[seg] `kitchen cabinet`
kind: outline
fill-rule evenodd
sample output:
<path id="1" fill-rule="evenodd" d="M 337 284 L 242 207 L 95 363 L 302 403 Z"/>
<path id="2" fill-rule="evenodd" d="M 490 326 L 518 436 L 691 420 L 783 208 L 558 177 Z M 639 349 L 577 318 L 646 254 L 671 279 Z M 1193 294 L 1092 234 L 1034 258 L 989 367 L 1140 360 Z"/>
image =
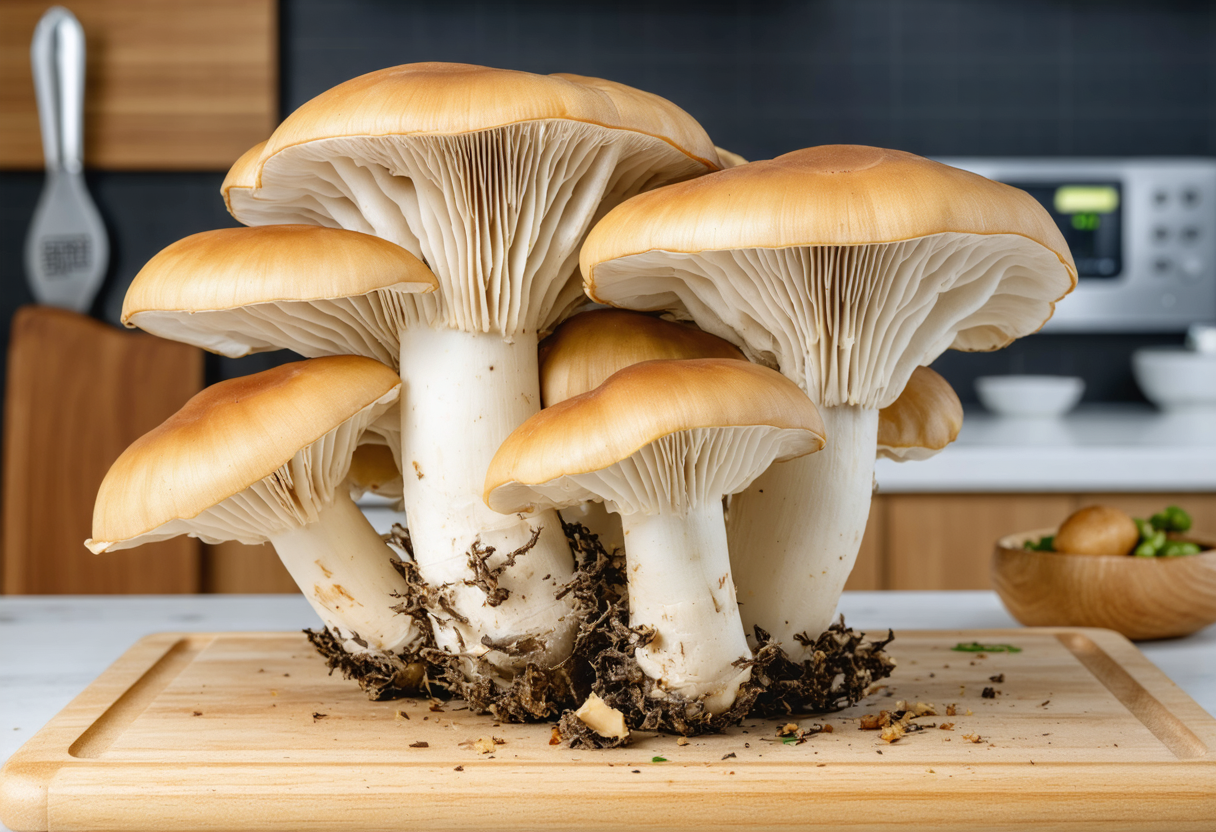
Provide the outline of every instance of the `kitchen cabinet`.
<path id="1" fill-rule="evenodd" d="M 880 518 L 867 529 L 867 540 L 847 589 L 919 590 L 990 589 L 989 565 L 996 539 L 1009 533 L 1057 526 L 1068 514 L 1085 505 L 1102 504 L 1120 508 L 1137 517 L 1148 517 L 1170 503 L 1184 507 L 1193 517 L 1195 531 L 1216 533 L 1216 494 L 1192 493 L 986 494 L 898 494 L 877 496 L 871 515 Z"/>
<path id="2" fill-rule="evenodd" d="M 1144 518 L 1172 503 L 1190 511 L 1196 531 L 1216 533 L 1216 493 L 1074 494 L 958 494 L 880 494 L 875 497 L 856 565 L 846 585 L 846 590 L 957 590 L 990 588 L 989 565 L 996 538 L 1014 532 L 1055 526 L 1078 507 L 1099 503 L 1117 507 Z M 252 546 L 232 542 L 202 547 L 201 591 L 217 593 L 293 593 L 298 591 L 270 545 Z M 150 592 L 182 591 L 149 586 L 146 579 L 131 588 L 111 587 L 109 591 Z M 38 589 L 48 593 L 82 591 L 75 584 L 58 588 L 46 584 Z"/>

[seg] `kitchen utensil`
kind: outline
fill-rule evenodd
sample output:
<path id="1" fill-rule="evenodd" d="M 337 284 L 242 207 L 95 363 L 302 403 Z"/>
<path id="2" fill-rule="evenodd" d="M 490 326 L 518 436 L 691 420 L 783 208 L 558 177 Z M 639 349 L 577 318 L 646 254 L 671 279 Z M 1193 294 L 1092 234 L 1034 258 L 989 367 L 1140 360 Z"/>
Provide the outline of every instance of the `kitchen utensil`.
<path id="1" fill-rule="evenodd" d="M 1164 558 L 1154 558 L 1033 551 L 1023 549 L 1024 542 L 1055 533 L 1053 528 L 1002 537 L 997 544 L 992 569 L 993 584 L 1004 605 L 1018 621 L 1028 626 L 1102 627 L 1112 629 L 1132 639 L 1155 639 L 1188 635 L 1216 621 L 1216 546 L 1213 537 L 1191 532 L 1184 537 L 1205 542 L 1201 554 Z"/>
<path id="2" fill-rule="evenodd" d="M 36 28 L 30 52 L 45 156 L 46 180 L 25 242 L 25 267 L 34 297 L 41 303 L 87 313 L 101 285 L 109 257 L 108 239 L 98 212 L 87 191 L 83 177 L 83 123 L 85 44 L 82 26 L 68 10 L 55 5 L 44 14 Z"/>
<path id="3" fill-rule="evenodd" d="M 1080 400 L 1084 391 L 1084 379 L 1075 377 L 1040 375 L 1007 375 L 1003 376 L 988 376 L 977 378 L 975 384 L 977 395 L 983 405 L 993 412 L 1003 416 L 1027 418 L 1048 418 L 1061 416 L 1073 409 Z"/>
<path id="4" fill-rule="evenodd" d="M 122 330 L 69 311 L 45 306 L 19 308 L 12 321 L 5 395 L 3 507 L 3 591 L 7 594 L 196 592 L 199 588 L 199 541 L 184 536 L 101 558 L 90 554 L 82 544 L 91 534 L 92 509 L 98 486 L 108 469 L 127 445 L 171 415 L 203 386 L 203 354 L 194 347 Z"/>
<path id="5" fill-rule="evenodd" d="M 899 665 L 889 684 L 857 707 L 823 716 L 744 720 L 742 728 L 679 745 L 673 736 L 645 734 L 621 750 L 573 750 L 551 742 L 551 724 L 509 724 L 465 710 L 462 703 L 411 699 L 375 702 L 328 668 L 300 633 L 161 634 L 142 639 L 11 758 L 0 775 L 0 816 L 12 829 L 237 830 L 321 828 L 472 830 L 476 829 L 685 830 L 793 829 L 940 830 L 1076 828 L 1134 830 L 1207 829 L 1216 813 L 1216 722 L 1122 637 L 1107 630 L 1008 629 L 901 632 L 889 648 Z M 889 744 L 857 726 L 860 715 L 895 709 L 898 699 L 933 704 L 938 713 L 913 720 L 924 728 Z M 828 723 L 834 731 L 810 734 L 804 742 L 783 742 L 777 731 L 790 721 L 804 727 Z M 955 645 L 975 643 L 1018 647 L 1021 652 L 955 652 Z"/>
<path id="6" fill-rule="evenodd" d="M 1132 356 L 1132 369 L 1135 380 L 1146 397 L 1158 407 L 1170 412 L 1211 411 L 1216 416 L 1216 353 L 1199 352 L 1179 347 L 1145 347 L 1135 351 Z"/>

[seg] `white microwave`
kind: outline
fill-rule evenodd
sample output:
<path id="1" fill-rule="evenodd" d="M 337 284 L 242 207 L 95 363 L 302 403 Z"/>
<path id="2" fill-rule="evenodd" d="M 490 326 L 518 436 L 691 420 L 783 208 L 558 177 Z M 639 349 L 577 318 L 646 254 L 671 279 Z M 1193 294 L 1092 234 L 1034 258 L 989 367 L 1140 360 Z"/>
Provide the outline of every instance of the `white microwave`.
<path id="1" fill-rule="evenodd" d="M 1182 158 L 944 158 L 939 161 L 1024 189 L 1044 205 L 1059 225 L 1078 265 L 1078 288 L 1060 303 L 1045 330 L 1060 332 L 1163 332 L 1184 330 L 1193 323 L 1216 323 L 1216 159 Z"/>

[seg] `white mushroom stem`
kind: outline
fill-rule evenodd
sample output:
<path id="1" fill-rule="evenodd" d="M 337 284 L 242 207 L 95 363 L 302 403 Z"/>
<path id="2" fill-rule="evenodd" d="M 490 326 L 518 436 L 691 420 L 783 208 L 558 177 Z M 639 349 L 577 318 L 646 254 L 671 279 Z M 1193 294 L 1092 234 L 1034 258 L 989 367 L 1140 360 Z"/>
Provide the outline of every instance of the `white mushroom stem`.
<path id="1" fill-rule="evenodd" d="M 684 514 L 625 514 L 621 517 L 625 536 L 631 626 L 645 625 L 654 628 L 657 636 L 649 645 L 637 651 L 636 658 L 643 671 L 670 692 L 688 699 L 704 698 L 704 705 L 712 714 L 727 710 L 734 701 L 740 685 L 750 678 L 750 669 L 732 666 L 735 661 L 752 656 L 744 636 L 732 578 L 721 499 L 710 500 Z"/>
<path id="2" fill-rule="evenodd" d="M 433 611 L 437 644 L 454 652 L 481 655 L 509 673 L 521 669 L 526 661 L 558 662 L 568 655 L 577 623 L 571 595 L 560 601 L 554 595 L 573 575 L 573 559 L 557 513 L 551 509 L 527 516 L 499 514 L 485 506 L 482 496 L 487 469 L 499 446 L 516 427 L 540 409 L 536 333 L 518 334 L 508 340 L 496 333 L 475 333 L 417 325 L 401 332 L 400 371 L 404 386 L 401 406 L 403 491 L 416 562 L 423 578 L 434 587 L 446 587 L 453 609 L 467 624 L 440 610 Z M 526 545 L 537 527 L 541 529 L 539 540 L 498 577 L 499 585 L 510 593 L 504 602 L 491 607 L 483 589 L 471 583 L 477 576 L 469 561 L 475 544 L 496 549 L 487 565 L 499 567 L 510 553 Z M 488 649 L 480 642 L 485 635 L 499 643 L 538 639 L 545 649 L 514 658 Z"/>
<path id="3" fill-rule="evenodd" d="M 291 528 L 271 536 L 270 541 L 290 574 L 327 627 L 341 637 L 348 652 L 392 656 L 415 644 L 420 635 L 414 618 L 392 611 L 407 587 L 404 579 L 393 566 L 396 555 L 380 537 L 344 489 L 336 489 L 332 502 L 320 507 L 318 519 L 306 526 Z"/>
<path id="4" fill-rule="evenodd" d="M 745 491 L 732 497 L 728 532 L 745 630 L 749 635 L 757 625 L 768 632 L 796 661 L 806 650 L 793 636 L 805 632 L 814 639 L 829 626 L 841 593 L 858 554 L 867 523 L 872 494 L 879 410 L 856 406 L 821 407 L 827 443 L 821 452 L 772 465 Z"/>

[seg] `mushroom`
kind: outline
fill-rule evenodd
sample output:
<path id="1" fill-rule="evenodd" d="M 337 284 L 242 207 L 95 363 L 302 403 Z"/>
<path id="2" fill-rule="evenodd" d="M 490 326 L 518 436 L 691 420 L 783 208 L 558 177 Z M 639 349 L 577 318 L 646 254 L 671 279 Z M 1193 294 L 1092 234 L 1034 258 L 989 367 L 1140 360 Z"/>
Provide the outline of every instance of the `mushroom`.
<path id="1" fill-rule="evenodd" d="M 741 624 L 731 572 L 721 498 L 743 488 L 771 463 L 818 451 L 823 445 L 823 429 L 814 405 L 797 386 L 772 370 L 742 361 L 726 359 L 654 360 L 626 367 L 593 390 L 542 410 L 514 431 L 495 455 L 485 479 L 486 504 L 501 512 L 527 512 L 597 499 L 621 516 L 626 542 L 630 626 L 654 629 L 654 639 L 635 652 L 640 667 L 670 697 L 700 702 L 711 715 L 728 710 L 751 671 L 733 663 L 751 656 Z"/>
<path id="2" fill-rule="evenodd" d="M 927 367 L 920 366 L 914 369 L 907 384 L 894 402 L 880 410 L 877 435 L 877 453 L 879 458 L 886 458 L 899 462 L 928 459 L 938 453 L 957 438 L 963 422 L 963 409 L 955 391 L 941 375 Z"/>
<path id="3" fill-rule="evenodd" d="M 661 359 L 726 358 L 746 360 L 742 352 L 731 343 L 687 324 L 668 321 L 649 315 L 614 309 L 598 309 L 573 316 L 564 322 L 539 345 L 539 367 L 542 403 L 547 407 L 593 389 L 624 367 L 644 361 Z"/>
<path id="4" fill-rule="evenodd" d="M 721 147 L 715 146 L 716 151 L 724 169 L 736 167 L 748 163 L 748 160 L 738 154 Z"/>
<path id="5" fill-rule="evenodd" d="M 393 453 L 388 445 L 376 443 L 363 443 L 356 448 L 352 456 L 347 478 L 352 498 L 356 499 L 366 493 L 370 493 L 387 498 L 400 501 L 402 490 L 402 476 Z"/>
<path id="6" fill-rule="evenodd" d="M 603 80 L 570 75 L 545 76 L 459 64 L 421 63 L 381 70 L 343 83 L 301 106 L 277 128 L 253 164 L 243 159 L 223 187 L 230 213 L 247 225 L 302 222 L 367 232 L 400 245 L 428 264 L 440 281 L 438 293 L 413 299 L 414 314 L 400 334 L 400 373 L 408 392 L 401 416 L 405 501 L 419 570 L 430 585 L 449 587 L 452 607 L 470 626 L 451 620 L 436 630 L 441 647 L 482 656 L 482 640 L 546 645 L 528 657 L 494 656 L 492 660 L 508 671 L 523 669 L 525 661 L 556 663 L 568 654 L 576 627 L 572 596 L 553 597 L 573 573 L 573 558 L 555 513 L 506 518 L 486 510 L 479 497 L 489 459 L 510 432 L 540 408 L 536 356 L 538 336 L 582 294 L 576 271 L 578 249 L 588 229 L 609 207 L 640 191 L 702 174 L 720 167 L 711 142 L 693 118 L 657 96 Z M 485 568 L 507 570 L 499 574 L 496 607 L 476 576 Z"/>
<path id="7" fill-rule="evenodd" d="M 644 361 L 661 359 L 726 358 L 745 360 L 743 354 L 732 344 L 689 325 L 667 321 L 644 314 L 612 309 L 599 309 L 578 314 L 568 319 L 540 344 L 539 354 L 541 398 L 546 407 L 593 389 L 624 367 Z M 582 525 L 595 535 L 608 552 L 624 547 L 624 539 L 619 516 L 607 511 L 601 502 L 593 501 L 567 507 L 561 512 L 564 518 Z"/>
<path id="8" fill-rule="evenodd" d="M 217 383 L 196 395 L 168 420 L 129 446 L 111 467 L 98 490 L 93 519 L 93 537 L 84 544 L 96 555 L 186 534 L 211 544 L 231 540 L 254 544 L 269 541 L 315 611 L 348 655 L 368 657 L 391 670 L 388 683 L 371 692 L 377 695 L 418 682 L 423 668 L 412 655 L 425 639 L 415 619 L 393 611 L 409 588 L 393 564 L 397 557 L 354 504 L 344 483 L 355 447 L 365 429 L 388 411 L 400 395 L 400 379 L 387 367 L 364 357 L 341 356 L 291 363 L 250 376 Z"/>
<path id="9" fill-rule="evenodd" d="M 791 656 L 804 653 L 794 635 L 826 628 L 861 543 L 871 498 L 879 410 L 895 401 L 916 367 L 928 364 L 945 349 L 992 350 L 1039 329 L 1076 282 L 1076 270 L 1060 231 L 1045 210 L 1025 192 L 906 153 L 867 147 L 831 146 L 812 148 L 726 170 L 635 197 L 609 213 L 590 234 L 580 256 L 588 295 L 600 303 L 643 310 L 666 310 L 738 345 L 750 359 L 777 368 L 804 389 L 819 406 L 830 438 L 826 452 L 773 467 L 731 502 L 731 549 L 751 553 L 736 566 L 745 625 L 763 627 Z"/>
<path id="10" fill-rule="evenodd" d="M 1096 505 L 1083 508 L 1071 514 L 1061 525 L 1051 545 L 1056 552 L 1089 555 L 1110 555 L 1123 556 L 1130 555 L 1140 541 L 1141 535 L 1135 521 L 1125 512 L 1109 506 Z"/>
<path id="11" fill-rule="evenodd" d="M 121 323 L 172 340 L 188 343 L 232 358 L 269 350 L 289 349 L 308 357 L 344 354 L 362 355 L 394 367 L 399 353 L 398 322 L 412 314 L 411 296 L 435 292 L 438 284 L 433 274 L 407 250 L 374 236 L 343 230 L 304 225 L 286 225 L 255 228 L 229 228 L 198 233 L 173 243 L 149 260 L 132 281 L 124 300 Z"/>

